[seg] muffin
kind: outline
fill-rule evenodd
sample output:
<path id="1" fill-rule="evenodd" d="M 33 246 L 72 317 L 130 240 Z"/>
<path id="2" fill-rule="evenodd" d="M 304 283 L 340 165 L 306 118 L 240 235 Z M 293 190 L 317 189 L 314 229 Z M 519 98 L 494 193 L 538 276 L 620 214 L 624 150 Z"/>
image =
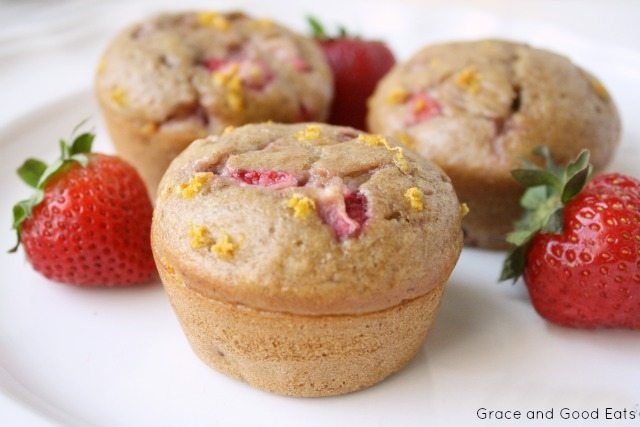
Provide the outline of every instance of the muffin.
<path id="1" fill-rule="evenodd" d="M 461 209 L 449 179 L 438 167 L 382 137 L 361 133 L 351 128 L 314 124 L 253 124 L 196 141 L 172 162 L 160 185 L 152 227 L 152 247 L 160 274 L 172 305 L 195 353 L 211 367 L 261 389 L 290 396 L 321 396 L 341 394 L 368 387 L 404 366 L 420 347 L 435 316 L 447 280 L 457 260 L 462 246 Z"/>
<path id="2" fill-rule="evenodd" d="M 371 131 L 396 136 L 439 165 L 451 178 L 459 198 L 469 205 L 470 212 L 463 222 L 467 243 L 489 248 L 502 248 L 506 246 L 504 236 L 521 213 L 519 200 L 523 190 L 510 175 L 510 171 L 521 166 L 522 159 L 536 160 L 531 151 L 537 146 L 546 145 L 557 162 L 565 164 L 585 148 L 591 150 L 591 159 L 596 171 L 602 169 L 610 160 L 619 141 L 620 121 L 615 105 L 603 85 L 593 76 L 564 57 L 551 52 L 508 41 L 486 40 L 435 45 L 423 49 L 405 63 L 395 67 L 383 80 L 370 100 L 368 121 Z"/>
<path id="3" fill-rule="evenodd" d="M 153 198 L 159 181 L 171 160 L 195 139 L 221 132 L 225 127 L 269 120 L 281 122 L 297 122 L 326 119 L 332 96 L 332 75 L 322 53 L 314 42 L 268 20 L 254 20 L 240 13 L 193 12 L 161 15 L 128 27 L 116 36 L 106 50 L 96 72 L 95 89 L 106 124 L 118 154 L 137 168 Z"/>

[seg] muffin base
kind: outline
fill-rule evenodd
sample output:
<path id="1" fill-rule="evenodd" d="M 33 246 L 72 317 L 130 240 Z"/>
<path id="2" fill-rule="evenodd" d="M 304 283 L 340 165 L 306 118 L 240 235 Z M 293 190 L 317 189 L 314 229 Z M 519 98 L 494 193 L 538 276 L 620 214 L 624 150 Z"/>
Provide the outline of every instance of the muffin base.
<path id="1" fill-rule="evenodd" d="M 194 352 L 210 367 L 266 391 L 289 396 L 314 397 L 344 394 L 371 386 L 399 370 L 411 360 L 419 349 L 436 315 L 444 287 L 443 283 L 425 295 L 382 311 L 357 315 L 309 316 L 264 311 L 207 298 L 189 288 L 174 274 L 161 270 L 161 276 L 172 305 Z"/>

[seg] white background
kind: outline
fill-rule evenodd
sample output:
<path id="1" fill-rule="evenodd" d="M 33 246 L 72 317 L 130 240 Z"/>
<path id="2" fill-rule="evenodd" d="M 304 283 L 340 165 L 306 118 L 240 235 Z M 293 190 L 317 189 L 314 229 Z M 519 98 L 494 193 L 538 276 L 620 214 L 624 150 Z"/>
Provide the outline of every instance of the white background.
<path id="1" fill-rule="evenodd" d="M 592 410 L 609 406 L 639 410 L 640 398 L 639 331 L 577 331 L 548 325 L 533 312 L 522 285 L 496 285 L 500 254 L 465 249 L 447 290 L 439 318 L 422 351 L 406 369 L 376 387 L 347 396 L 322 399 L 291 399 L 265 394 L 207 369 L 190 351 L 159 285 L 134 289 L 89 291 L 51 284 L 31 271 L 21 255 L 0 255 L 0 426 L 79 425 L 103 426 L 314 425 L 491 425 L 476 419 L 475 411 L 482 406 L 492 409 L 555 409 L 556 423 L 561 407 Z M 12 171 L 28 154 L 51 158 L 55 153 L 57 139 L 90 114 L 100 133 L 98 147 L 110 151 L 91 93 L 92 73 L 101 51 L 111 36 L 125 24 L 157 10 L 196 7 L 220 9 L 242 8 L 256 15 L 269 16 L 304 32 L 303 14 L 312 12 L 328 23 L 342 23 L 364 35 L 385 38 L 402 60 L 427 42 L 503 35 L 560 51 L 603 78 L 620 107 L 624 125 L 623 142 L 612 168 L 638 175 L 640 136 L 640 1 L 416 1 L 232 1 L 129 1 L 111 2 L 85 1 L 0 1 L 0 156 L 5 166 L 0 173 L 0 223 L 8 226 L 0 234 L 0 249 L 11 246 L 13 235 L 8 231 L 11 204 L 27 194 Z M 638 425 L 638 421 L 616 422 L 598 420 L 592 425 Z M 498 425 L 522 425 L 526 423 L 503 422 Z"/>

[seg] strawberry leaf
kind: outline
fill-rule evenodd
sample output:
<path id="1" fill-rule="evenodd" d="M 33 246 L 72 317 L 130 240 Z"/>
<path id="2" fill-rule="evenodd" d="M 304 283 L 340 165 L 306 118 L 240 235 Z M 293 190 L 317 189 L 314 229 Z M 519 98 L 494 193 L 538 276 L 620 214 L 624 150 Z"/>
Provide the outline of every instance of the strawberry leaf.
<path id="1" fill-rule="evenodd" d="M 318 19 L 313 16 L 309 15 L 306 18 L 309 25 L 310 25 L 312 32 L 312 37 L 317 39 L 324 40 L 329 38 L 325 31 L 324 27 Z"/>
<path id="2" fill-rule="evenodd" d="M 307 14 L 306 19 L 311 29 L 311 36 L 318 40 L 332 40 L 346 38 L 357 38 L 357 36 L 351 36 L 345 27 L 340 24 L 337 28 L 337 35 L 330 35 L 326 32 L 325 28 L 321 22 L 315 17 Z"/>
<path id="3" fill-rule="evenodd" d="M 525 187 L 532 187 L 546 185 L 558 188 L 561 186 L 561 181 L 556 176 L 549 172 L 543 170 L 521 169 L 517 169 L 510 172 L 513 178 Z"/>
<path id="4" fill-rule="evenodd" d="M 527 246 L 525 245 L 523 246 L 519 246 L 512 250 L 505 260 L 503 264 L 503 268 L 500 277 L 499 281 L 504 281 L 510 279 L 514 279 L 514 283 L 518 279 L 524 269 L 525 264 L 526 260 L 526 254 Z"/>
<path id="5" fill-rule="evenodd" d="M 95 138 L 95 135 L 91 133 L 83 133 L 76 137 L 73 142 L 71 146 L 70 153 L 72 156 L 76 154 L 82 153 L 86 153 L 91 152 L 93 142 Z"/>
<path id="6" fill-rule="evenodd" d="M 588 180 L 592 170 L 591 166 L 587 164 L 584 168 L 575 173 L 574 175 L 569 178 L 564 187 L 561 198 L 563 204 L 567 203 L 580 192 Z"/>
<path id="7" fill-rule="evenodd" d="M 522 197 L 520 201 L 521 206 L 527 209 L 534 210 L 538 206 L 548 199 L 549 196 L 548 191 L 546 186 L 535 186 L 526 190 Z"/>
<path id="8" fill-rule="evenodd" d="M 567 167 L 566 171 L 568 178 L 572 177 L 589 166 L 590 154 L 589 150 L 582 150 L 578 156 L 575 161 L 571 162 Z"/>
<path id="9" fill-rule="evenodd" d="M 563 172 L 561 168 L 555 163 L 547 146 L 539 146 L 535 148 L 532 153 L 544 159 L 545 163 L 546 170 L 554 175 L 560 179 L 562 178 Z"/>
<path id="10" fill-rule="evenodd" d="M 514 250 L 509 254 L 504 263 L 500 280 L 505 280 L 511 278 L 517 279 L 523 272 L 526 261 L 527 249 L 531 240 L 539 233 L 549 233 L 558 234 L 563 232 L 564 220 L 563 207 L 580 192 L 588 180 L 592 169 L 589 163 L 589 152 L 584 150 L 564 169 L 560 168 L 554 161 L 548 148 L 543 146 L 533 149 L 533 154 L 543 158 L 546 168 L 542 169 L 530 161 L 524 162 L 527 168 L 512 170 L 512 177 L 522 185 L 527 188 L 519 202 L 525 210 L 521 218 L 514 222 L 514 230 L 506 236 L 506 240 L 515 246 Z"/>
<path id="11" fill-rule="evenodd" d="M 22 180 L 28 185 L 34 188 L 36 188 L 40 178 L 48 166 L 40 160 L 32 158 L 28 158 L 17 170 L 17 173 Z"/>

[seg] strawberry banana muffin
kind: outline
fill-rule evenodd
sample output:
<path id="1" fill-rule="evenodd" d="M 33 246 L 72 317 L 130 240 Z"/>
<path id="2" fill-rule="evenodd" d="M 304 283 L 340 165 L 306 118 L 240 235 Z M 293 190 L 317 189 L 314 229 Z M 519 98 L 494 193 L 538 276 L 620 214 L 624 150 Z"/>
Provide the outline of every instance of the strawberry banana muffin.
<path id="1" fill-rule="evenodd" d="M 194 12 L 161 15 L 126 28 L 111 42 L 98 66 L 95 81 L 96 92 L 105 120 L 118 154 L 137 168 L 153 197 L 159 180 L 172 159 L 194 140 L 223 130 L 226 126 L 265 121 L 294 122 L 326 119 L 332 96 L 332 81 L 331 72 L 320 50 L 314 42 L 266 19 L 256 20 L 239 13 Z"/>
<path id="2" fill-rule="evenodd" d="M 520 213 L 519 199 L 523 190 L 510 175 L 510 170 L 520 167 L 522 158 L 533 160 L 531 151 L 537 146 L 546 145 L 557 162 L 565 164 L 584 148 L 591 150 L 595 170 L 601 170 L 610 160 L 618 143 L 620 132 L 620 121 L 615 105 L 603 85 L 593 76 L 564 57 L 551 52 L 507 41 L 488 40 L 435 45 L 423 49 L 407 62 L 394 68 L 381 83 L 370 101 L 369 126 L 373 132 L 394 135 L 416 149 L 418 153 L 436 162 L 450 176 L 461 201 L 468 203 L 471 212 L 463 222 L 468 243 L 491 248 L 505 247 L 504 236 Z"/>
<path id="3" fill-rule="evenodd" d="M 314 124 L 286 125 L 247 125 L 220 135 L 196 141 L 172 162 L 160 185 L 152 228 L 152 246 L 164 287 L 195 353 L 211 367 L 265 390 L 291 396 L 320 396 L 342 394 L 373 385 L 404 366 L 419 349 L 436 314 L 443 289 L 462 247 L 461 209 L 449 179 L 437 166 L 397 146 L 391 139 L 361 133 L 351 128 Z"/>

